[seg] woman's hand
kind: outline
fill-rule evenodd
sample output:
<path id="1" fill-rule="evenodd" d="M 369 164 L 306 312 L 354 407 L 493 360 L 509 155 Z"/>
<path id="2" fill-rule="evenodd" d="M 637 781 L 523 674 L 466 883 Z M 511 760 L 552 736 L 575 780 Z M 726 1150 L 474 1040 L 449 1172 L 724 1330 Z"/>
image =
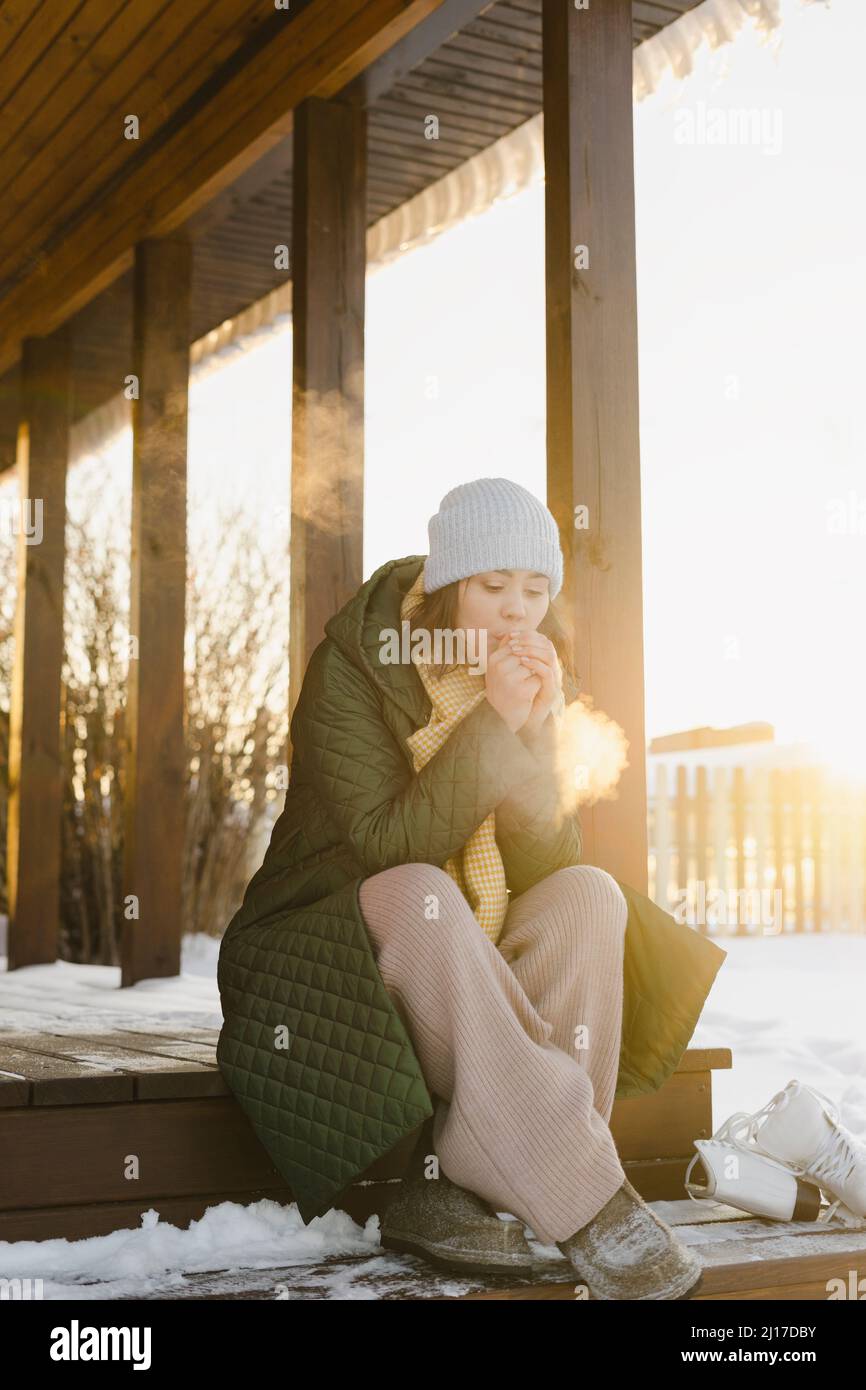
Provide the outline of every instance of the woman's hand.
<path id="1" fill-rule="evenodd" d="M 528 669 L 517 654 L 512 653 L 506 641 L 488 657 L 485 675 L 486 697 L 513 732 L 517 732 L 526 722 L 541 687 L 541 678 Z"/>
<path id="2" fill-rule="evenodd" d="M 521 631 L 518 636 L 509 638 L 505 645 L 520 661 L 524 668 L 539 679 L 539 688 L 528 716 L 522 727 L 526 732 L 533 733 L 539 731 L 553 709 L 558 708 L 563 699 L 561 667 L 556 649 L 550 639 L 537 631 Z"/>

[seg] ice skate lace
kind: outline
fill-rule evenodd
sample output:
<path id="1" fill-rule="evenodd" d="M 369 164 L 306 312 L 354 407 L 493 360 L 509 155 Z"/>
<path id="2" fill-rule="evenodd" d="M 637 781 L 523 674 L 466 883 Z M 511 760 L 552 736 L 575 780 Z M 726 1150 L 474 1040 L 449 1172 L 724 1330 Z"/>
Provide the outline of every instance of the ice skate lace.
<path id="1" fill-rule="evenodd" d="M 698 1150 L 692 1157 L 685 1174 L 684 1184 L 688 1197 L 698 1205 L 701 1206 L 707 1199 L 706 1193 L 702 1194 L 693 1192 L 690 1182 L 690 1175 L 695 1165 L 702 1156 Z"/>
<path id="2" fill-rule="evenodd" d="M 799 1164 L 784 1159 L 784 1165 L 792 1174 L 813 1179 L 819 1186 L 838 1187 L 849 1180 L 860 1157 L 860 1142 L 839 1120 L 838 1108 L 829 1097 L 811 1087 L 830 1123 L 827 1135 L 809 1162 Z M 778 1158 L 761 1146 L 757 1137 L 763 1122 L 774 1111 L 783 1109 L 799 1091 L 801 1082 L 793 1081 L 754 1114 L 736 1112 L 725 1121 L 713 1137 L 747 1152 L 755 1152 L 779 1162 Z M 823 1219 L 829 1221 L 838 1210 L 840 1217 L 858 1222 L 862 1219 L 845 1206 L 841 1198 L 835 1198 Z"/>

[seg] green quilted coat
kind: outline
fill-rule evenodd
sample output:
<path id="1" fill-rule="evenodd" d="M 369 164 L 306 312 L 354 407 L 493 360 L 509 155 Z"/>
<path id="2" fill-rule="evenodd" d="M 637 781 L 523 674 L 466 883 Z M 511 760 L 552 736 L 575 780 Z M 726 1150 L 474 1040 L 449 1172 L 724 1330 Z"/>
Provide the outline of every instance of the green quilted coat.
<path id="1" fill-rule="evenodd" d="M 486 700 L 470 713 L 417 775 L 404 739 L 429 718 L 430 704 L 414 665 L 379 663 L 382 628 L 400 629 L 400 604 L 425 558 L 409 556 L 383 564 L 325 627 L 326 636 L 312 654 L 291 724 L 293 758 L 287 799 L 264 857 L 221 941 L 218 980 L 224 1021 L 217 1048 L 219 1068 L 273 1162 L 292 1187 L 304 1224 L 336 1204 L 346 1186 L 433 1112 L 433 1103 L 409 1037 L 379 975 L 357 898 L 363 878 L 395 865 L 416 861 L 442 866 L 493 809 L 510 893 L 517 895 L 551 872 L 580 861 L 580 830 L 576 815 L 556 826 L 549 801 L 552 783 L 542 741 L 515 735 Z M 622 1042 L 617 1097 L 655 1090 L 670 1076 L 687 1046 L 725 952 L 627 885 L 620 884 L 628 902 Z"/>

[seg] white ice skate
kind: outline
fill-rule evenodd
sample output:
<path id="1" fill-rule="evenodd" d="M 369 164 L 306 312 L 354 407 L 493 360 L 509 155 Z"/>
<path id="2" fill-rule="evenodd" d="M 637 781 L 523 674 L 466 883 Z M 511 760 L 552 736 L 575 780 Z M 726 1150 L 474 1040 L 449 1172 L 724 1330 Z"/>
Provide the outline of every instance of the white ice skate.
<path id="1" fill-rule="evenodd" d="M 837 1107 L 828 1097 L 804 1083 L 793 1079 L 763 1107 L 753 1114 L 738 1112 L 730 1117 L 713 1136 L 713 1141 L 732 1147 L 742 1155 L 767 1158 L 787 1170 L 790 1175 L 818 1187 L 831 1203 L 821 1220 L 830 1220 L 835 1214 L 847 1224 L 859 1224 L 866 1219 L 866 1144 L 840 1122 Z M 738 1197 L 725 1197 L 732 1205 L 743 1206 L 742 1198 L 755 1186 L 760 1186 L 761 1179 L 756 1169 L 748 1175 L 746 1187 L 737 1182 Z M 782 1180 L 766 1173 L 765 1180 L 778 1187 Z"/>
<path id="2" fill-rule="evenodd" d="M 715 1139 L 694 1141 L 697 1152 L 693 1157 L 685 1174 L 685 1188 L 692 1200 L 710 1200 L 727 1204 L 751 1214 L 783 1221 L 815 1221 L 819 1219 L 822 1197 L 818 1187 L 797 1177 L 781 1164 L 757 1153 L 746 1152 L 734 1145 Z M 700 1166 L 694 1178 L 690 1176 L 696 1164 Z"/>

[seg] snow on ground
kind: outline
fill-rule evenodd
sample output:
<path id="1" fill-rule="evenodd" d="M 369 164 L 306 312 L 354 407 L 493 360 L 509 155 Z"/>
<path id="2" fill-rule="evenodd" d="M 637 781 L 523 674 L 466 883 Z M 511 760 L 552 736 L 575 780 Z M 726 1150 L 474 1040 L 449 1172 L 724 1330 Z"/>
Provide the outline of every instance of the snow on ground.
<path id="1" fill-rule="evenodd" d="M 840 1119 L 857 1134 L 866 1134 L 866 933 L 715 938 L 728 954 L 719 971 L 690 1045 L 731 1048 L 733 1068 L 713 1073 L 714 1129 L 735 1110 L 755 1111 L 795 1077 L 821 1091 L 840 1107 Z"/>
<path id="2" fill-rule="evenodd" d="M 121 990 L 120 967 L 78 964 L 62 961 L 7 972 L 7 959 L 0 956 L 0 1032 L 20 1031 L 109 1032 L 119 1027 L 162 1026 L 221 1028 L 222 1018 L 216 976 L 219 939 L 187 933 L 182 940 L 181 975 L 164 979 L 147 979 Z"/>
<path id="3" fill-rule="evenodd" d="M 263 1296 L 280 1297 L 279 1270 L 291 1271 L 292 1288 L 306 1270 L 309 1290 L 291 1297 L 379 1298 L 399 1279 L 402 1293 L 413 1269 L 418 1270 L 418 1297 L 430 1292 L 430 1272 L 415 1262 L 381 1251 L 376 1216 L 360 1227 L 345 1212 L 333 1211 L 304 1227 L 295 1208 L 264 1200 L 247 1206 L 225 1201 L 183 1231 L 148 1211 L 140 1228 L 80 1241 L 0 1242 L 0 1277 L 42 1278 L 44 1298 L 167 1297 L 205 1287 L 208 1271 L 230 1270 L 237 1290 L 259 1288 Z M 756 1110 L 795 1076 L 820 1090 L 840 1106 L 841 1120 L 866 1138 L 866 1014 L 863 983 L 866 978 L 866 934 L 792 935 L 716 938 L 727 954 L 691 1044 L 732 1049 L 733 1069 L 713 1072 L 714 1129 L 734 1110 Z M 119 987 L 119 968 L 56 963 L 6 972 L 6 959 L 0 956 L 0 1031 L 110 1031 L 118 1026 L 220 1027 L 222 1019 L 215 977 L 219 940 L 187 935 L 182 942 L 182 975 L 168 980 L 146 980 L 122 991 Z M 437 1293 L 469 1291 L 478 1281 L 438 1276 Z M 533 1243 L 538 1258 L 557 1257 L 558 1252 Z M 326 1265 L 338 1257 L 353 1257 L 350 1264 Z"/>

